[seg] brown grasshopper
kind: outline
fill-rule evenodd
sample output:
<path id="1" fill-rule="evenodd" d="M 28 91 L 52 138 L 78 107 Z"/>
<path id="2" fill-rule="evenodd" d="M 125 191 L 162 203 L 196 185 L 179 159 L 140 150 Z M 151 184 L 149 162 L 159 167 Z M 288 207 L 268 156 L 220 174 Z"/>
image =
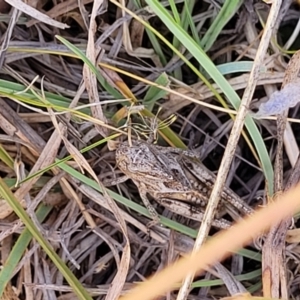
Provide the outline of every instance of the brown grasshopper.
<path id="1" fill-rule="evenodd" d="M 131 179 L 138 188 L 141 197 L 153 220 L 152 225 L 159 221 L 158 214 L 150 202 L 148 194 L 156 201 L 174 212 L 196 220 L 201 221 L 206 206 L 215 180 L 215 175 L 202 164 L 191 151 L 178 149 L 169 147 L 161 147 L 142 140 L 132 140 L 131 143 L 127 142 L 121 142 L 116 150 L 116 163 L 118 168 L 126 175 L 110 184 L 113 185 Z M 220 207 L 220 211 L 224 211 L 224 208 L 237 216 L 239 212 L 246 216 L 254 211 L 243 200 L 230 189 L 225 187 L 222 196 Z M 227 228 L 231 225 L 227 220 L 221 219 L 216 219 L 213 225 L 219 228 Z"/>

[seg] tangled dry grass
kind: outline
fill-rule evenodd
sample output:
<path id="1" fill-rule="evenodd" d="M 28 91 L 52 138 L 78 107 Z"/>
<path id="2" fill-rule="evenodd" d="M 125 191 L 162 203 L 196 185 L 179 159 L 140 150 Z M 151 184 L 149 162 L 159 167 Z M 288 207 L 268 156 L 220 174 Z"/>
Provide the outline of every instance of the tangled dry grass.
<path id="1" fill-rule="evenodd" d="M 233 124 L 235 105 L 230 95 L 240 98 L 249 84 L 253 65 L 270 10 L 270 5 L 262 1 L 227 1 L 223 4 L 213 1 L 162 2 L 186 34 L 186 40 L 174 35 L 167 22 L 139 1 L 127 1 L 126 8 L 139 17 L 139 21 L 112 1 L 69 0 L 65 1 L 1 0 L 0 5 L 1 44 L 0 63 L 0 137 L 1 192 L 10 187 L 1 203 L 0 216 L 1 263 L 0 282 L 1 299 L 98 299 L 116 299 L 140 281 L 162 269 L 192 249 L 200 223 L 179 216 L 157 205 L 164 226 L 154 226 L 149 232 L 147 212 L 142 206 L 136 186 L 130 181 L 108 189 L 104 188 L 103 181 L 123 175 L 115 167 L 114 148 L 116 139 L 127 139 L 129 126 L 133 135 L 147 133 L 147 128 L 143 127 L 145 118 L 157 116 L 170 126 L 160 130 L 158 144 L 192 148 L 210 170 L 218 171 Z M 266 239 L 264 246 L 253 244 L 235 254 L 223 263 L 214 265 L 203 275 L 196 277 L 187 299 L 213 299 L 248 292 L 254 295 L 278 298 L 297 298 L 299 282 L 299 235 L 297 214 L 291 226 L 290 218 L 272 229 Z M 298 151 L 299 140 L 297 120 L 300 109 L 296 106 L 289 111 L 290 118 L 285 130 L 285 116 L 280 116 L 278 124 L 272 119 L 258 119 L 251 123 L 257 131 L 245 130 L 238 143 L 226 183 L 253 208 L 266 204 L 272 189 L 277 193 L 298 182 Z M 282 3 L 267 51 L 263 58 L 249 110 L 253 111 L 284 83 L 291 81 L 299 72 L 298 54 L 294 54 L 294 70 L 286 71 L 292 54 L 286 50 L 298 50 L 299 5 L 295 2 L 287 0 Z M 201 62 L 189 49 L 190 35 L 207 55 L 207 64 Z M 157 38 L 154 28 L 169 41 L 175 50 Z M 167 295 L 165 299 L 175 299 L 179 286 Z M 231 87 L 221 86 L 216 80 L 218 74 Z M 273 287 L 266 288 L 267 276 L 272 278 Z M 278 161 L 274 164 L 275 178 L 273 182 L 273 164 L 276 155 Z M 147 28 L 141 21 L 147 22 L 153 29 Z M 18 204 L 26 209 L 26 214 Z"/>

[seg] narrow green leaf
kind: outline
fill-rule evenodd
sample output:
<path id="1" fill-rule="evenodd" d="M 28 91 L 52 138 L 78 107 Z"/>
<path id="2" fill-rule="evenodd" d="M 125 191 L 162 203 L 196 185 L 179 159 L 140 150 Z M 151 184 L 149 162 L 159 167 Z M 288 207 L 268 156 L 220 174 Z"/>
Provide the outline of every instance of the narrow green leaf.
<path id="1" fill-rule="evenodd" d="M 143 100 L 143 103 L 146 109 L 150 110 L 151 112 L 156 102 L 164 97 L 169 94 L 168 92 L 159 88 L 155 86 L 150 86 Z M 169 79 L 166 73 L 162 73 L 156 80 L 155 83 L 160 85 L 166 87 L 170 84 Z"/>
<path id="2" fill-rule="evenodd" d="M 223 5 L 220 11 L 207 31 L 201 41 L 201 45 L 204 51 L 207 52 L 216 40 L 218 36 L 224 27 L 231 19 L 236 13 L 239 8 L 243 2 L 242 0 L 226 0 Z"/>
<path id="3" fill-rule="evenodd" d="M 146 0 L 147 3 L 156 14 L 170 30 L 181 42 L 205 70 L 214 81 L 220 88 L 237 111 L 240 105 L 241 101 L 238 95 L 219 71 L 200 46 L 190 37 L 188 33 L 181 28 L 172 18 L 170 15 L 158 1 L 154 0 Z M 274 173 L 272 164 L 263 140 L 257 127 L 253 120 L 250 116 L 247 116 L 245 120 L 245 125 L 255 145 L 267 182 L 268 186 L 268 191 L 270 195 L 273 195 L 273 183 Z M 198 76 L 202 78 L 201 74 L 187 61 L 185 61 Z M 158 36 L 163 39 L 162 35 Z M 160 35 L 157 31 L 156 35 Z M 176 53 L 181 57 L 180 53 Z"/>
<path id="4" fill-rule="evenodd" d="M 0 272 L 0 299 L 1 298 L 6 286 L 11 279 L 12 275 L 14 271 L 21 259 L 32 238 L 32 235 L 28 229 L 24 229 L 23 231 L 14 245 Z M 52 206 L 46 206 L 42 204 L 38 208 L 36 214 L 38 221 L 42 222 L 47 216 L 52 209 Z"/>
<path id="5" fill-rule="evenodd" d="M 191 287 L 193 288 L 206 287 L 210 287 L 214 286 L 223 285 L 224 283 L 224 281 L 220 279 L 216 279 L 212 280 L 202 279 L 203 280 L 199 280 L 192 283 Z M 259 269 L 257 270 L 243 274 L 234 276 L 236 280 L 241 281 L 247 281 L 255 279 L 261 277 L 262 271 L 263 270 Z"/>
<path id="6" fill-rule="evenodd" d="M 0 160 L 4 162 L 6 165 L 12 169 L 14 168 L 14 161 L 9 154 L 2 146 L 2 144 L 0 144 Z"/>
<path id="7" fill-rule="evenodd" d="M 35 225 L 14 195 L 9 188 L 5 183 L 1 177 L 0 180 L 0 193 L 2 196 L 8 203 L 32 235 L 37 241 L 47 254 L 61 273 L 65 278 L 79 299 L 86 300 L 93 300 L 78 280 L 70 270 L 66 266 L 64 262 L 56 253 L 48 241 L 46 241 Z"/>
<path id="8" fill-rule="evenodd" d="M 62 37 L 57 35 L 56 34 L 56 38 L 60 41 L 79 57 L 84 63 L 88 65 L 92 72 L 96 75 L 97 79 L 105 89 L 110 95 L 114 96 L 115 99 L 124 99 L 124 98 L 117 90 L 110 86 L 103 76 L 101 74 L 81 50 L 72 44 Z"/>
<path id="9" fill-rule="evenodd" d="M 150 214 L 146 208 L 106 188 L 106 192 L 115 200 L 119 203 L 124 205 L 129 208 L 145 216 L 150 218 Z M 103 191 L 99 184 L 92 179 L 91 179 L 64 163 L 59 164 L 60 168 L 72 176 L 85 184 L 102 193 Z M 193 238 L 197 238 L 197 231 L 192 229 L 177 222 L 173 221 L 161 216 L 160 219 L 161 224 L 184 234 Z M 242 249 L 237 252 L 242 256 L 250 258 L 257 261 L 261 261 L 261 256 L 259 253 L 246 249 Z"/>

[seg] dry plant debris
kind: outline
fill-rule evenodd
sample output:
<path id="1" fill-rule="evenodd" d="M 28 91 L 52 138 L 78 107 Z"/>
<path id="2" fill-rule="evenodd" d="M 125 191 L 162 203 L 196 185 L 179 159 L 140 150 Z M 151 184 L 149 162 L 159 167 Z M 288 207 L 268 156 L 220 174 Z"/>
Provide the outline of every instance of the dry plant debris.
<path id="1" fill-rule="evenodd" d="M 228 113 L 231 99 L 226 99 L 228 107 L 222 110 L 217 94 L 226 95 L 224 88 L 215 82 L 214 73 L 202 66 L 188 49 L 188 42 L 173 34 L 169 27 L 148 5 L 139 1 L 85 1 L 27 1 L 0 1 L 1 46 L 0 57 L 0 155 L 1 177 L 30 217 L 34 226 L 64 263 L 90 298 L 115 300 L 144 280 L 191 251 L 215 180 L 234 121 Z M 271 163 L 277 154 L 274 188 L 277 194 L 298 182 L 299 128 L 293 123 L 286 124 L 286 116 L 297 120 L 299 112 L 297 79 L 290 76 L 287 67 L 292 55 L 285 50 L 298 50 L 299 2 L 286 0 L 281 5 L 267 53 L 263 56 L 250 105 L 247 109 L 250 116 L 265 109 L 263 114 L 282 114 L 277 123 L 262 116 L 254 122 Z M 173 5 L 158 0 L 190 36 L 200 45 L 235 93 L 241 98 L 251 79 L 250 73 L 270 11 L 270 5 L 263 1 L 198 1 Z M 206 273 L 196 277 L 186 299 L 203 298 L 220 298 L 247 292 L 260 296 L 292 298 L 297 296 L 299 272 L 298 261 L 299 221 L 296 215 L 271 230 L 264 248 L 257 240 L 225 261 L 207 269 Z M 81 289 L 75 290 L 35 239 L 26 236 L 26 227 L 7 200 L 0 199 L 0 225 L 1 259 L 0 283 L 1 299 L 42 299 L 87 299 Z M 247 132 L 238 141 L 223 193 L 228 196 L 217 208 L 222 219 L 215 218 L 211 221 L 226 228 L 244 215 L 267 203 L 267 182 L 253 146 L 253 136 Z M 131 176 L 133 165 L 126 172 L 117 166 L 115 152 L 111 150 L 116 142 L 110 139 L 118 140 L 116 148 L 126 145 L 126 150 L 138 147 L 132 152 L 131 162 L 138 160 L 143 144 L 155 157 L 150 168 L 160 170 L 156 183 Z M 178 54 L 161 41 L 139 21 L 148 23 L 168 40 L 211 83 L 213 88 L 206 85 Z M 175 113 L 177 119 L 154 131 L 146 118 L 166 120 Z M 277 269 L 268 268 L 261 271 L 261 257 L 265 268 L 277 258 L 280 263 L 280 279 L 275 274 Z M 150 217 L 141 200 L 149 205 L 156 223 L 149 228 Z M 194 185 L 199 183 L 209 173 L 209 185 L 204 184 L 199 192 Z M 177 299 L 179 285 L 166 295 L 166 299 Z M 145 143 L 152 132 L 158 133 L 155 142 Z M 223 9 L 231 6 L 233 14 L 223 14 Z M 141 20 L 136 19 L 119 6 L 124 6 Z M 277 252 L 269 250 L 279 238 Z M 174 145 L 184 145 L 190 150 L 178 150 Z M 120 183 L 124 172 L 131 180 Z M 68 41 L 72 47 L 65 46 L 59 36 Z M 275 285 L 268 287 L 268 278 L 274 279 Z M 116 186 L 104 187 L 109 182 L 119 182 Z M 198 211 L 192 202 L 203 205 Z M 219 229 L 211 228 L 210 234 L 214 235 Z M 221 27 L 214 27 L 217 18 Z M 163 182 L 163 175 L 169 178 Z M 297 52 L 293 58 L 297 62 Z"/>

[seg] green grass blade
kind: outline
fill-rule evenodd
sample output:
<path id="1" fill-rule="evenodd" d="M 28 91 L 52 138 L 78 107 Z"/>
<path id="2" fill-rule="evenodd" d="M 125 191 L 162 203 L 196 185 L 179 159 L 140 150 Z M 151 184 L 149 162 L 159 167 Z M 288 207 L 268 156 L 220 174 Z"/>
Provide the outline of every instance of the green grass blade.
<path id="1" fill-rule="evenodd" d="M 150 215 L 146 208 L 108 189 L 105 191 L 115 200 L 119 203 L 124 205 L 129 208 L 139 213 L 140 214 L 150 218 Z M 59 166 L 64 171 L 85 184 L 98 191 L 104 193 L 98 183 L 79 172 L 71 167 L 64 163 L 59 164 Z M 167 218 L 161 216 L 160 219 L 161 224 L 184 234 L 193 238 L 196 238 L 197 234 L 197 231 L 190 228 L 174 221 L 170 220 Z M 250 258 L 257 261 L 261 261 L 261 256 L 259 253 L 246 249 L 242 249 L 237 252 L 242 256 Z"/>
<path id="2" fill-rule="evenodd" d="M 50 258 L 61 273 L 65 278 L 79 299 L 86 300 L 92 300 L 92 299 L 75 276 L 66 266 L 64 262 L 56 253 L 53 249 L 49 242 L 45 240 L 43 236 L 35 226 L 33 222 L 13 194 L 9 188 L 5 183 L 1 177 L 0 180 L 0 193 L 2 196 L 8 203 L 32 235 L 37 241 Z"/>
<path id="3" fill-rule="evenodd" d="M 97 79 L 105 89 L 110 95 L 114 96 L 115 99 L 122 99 L 124 98 L 117 90 L 110 86 L 103 76 L 100 73 L 97 69 L 86 56 L 81 50 L 72 44 L 62 37 L 57 35 L 56 38 L 60 41 L 66 46 L 80 58 L 84 63 L 88 65 L 88 66 L 96 76 Z"/>
<path id="4" fill-rule="evenodd" d="M 14 245 L 0 272 L 0 299 L 1 298 L 6 286 L 11 279 L 12 275 L 14 271 L 21 259 L 24 252 L 28 246 L 32 238 L 31 232 L 27 229 L 24 230 L 19 237 L 17 241 Z M 46 206 L 42 204 L 38 208 L 36 213 L 37 219 L 42 223 L 52 209 L 52 206 Z"/>
<path id="5" fill-rule="evenodd" d="M 204 280 L 199 280 L 192 283 L 191 287 L 194 288 L 206 287 L 210 287 L 222 285 L 224 284 L 223 280 L 219 279 L 210 280 L 202 279 Z M 259 269 L 257 270 L 243 274 L 234 276 L 238 281 L 247 281 L 255 279 L 261 277 L 262 271 L 263 270 Z"/>
<path id="6" fill-rule="evenodd" d="M 216 66 L 220 73 L 223 75 L 238 73 L 241 73 L 250 72 L 253 66 L 253 62 L 251 61 L 238 61 L 234 62 L 230 62 L 222 64 Z M 265 66 L 261 66 L 260 72 L 263 73 L 267 71 L 267 69 Z"/>
<path id="7" fill-rule="evenodd" d="M 183 20 L 187 19 L 186 20 L 191 30 L 192 34 L 192 35 L 195 41 L 196 41 L 199 45 L 201 41 L 199 35 L 191 14 L 193 10 L 195 1 L 187 0 L 183 1 L 185 2 L 183 10 L 184 14 L 183 16 Z M 185 28 L 184 26 L 181 27 Z"/>
<path id="8" fill-rule="evenodd" d="M 168 92 L 159 88 L 155 86 L 150 86 L 142 102 L 146 109 L 147 109 L 151 112 L 156 102 L 162 98 L 169 94 Z M 166 87 L 168 86 L 170 82 L 168 77 L 166 73 L 162 73 L 155 81 L 155 83 Z"/>
<path id="9" fill-rule="evenodd" d="M 61 163 L 62 164 L 72 159 L 73 159 L 73 155 L 69 155 L 64 158 L 60 159 L 56 159 L 56 161 L 43 169 L 36 172 L 37 173 L 32 174 L 24 179 L 19 183 L 21 184 L 37 176 L 41 176 L 44 173 L 51 170 L 54 167 L 59 167 Z M 121 134 L 114 134 L 98 141 L 92 144 L 87 146 L 80 150 L 80 154 L 81 152 L 82 154 L 95 148 L 106 142 L 115 138 L 119 136 Z"/>
<path id="10" fill-rule="evenodd" d="M 217 16 L 214 20 L 210 27 L 206 32 L 204 36 L 201 41 L 201 45 L 204 51 L 207 52 L 211 47 L 224 27 L 231 19 L 236 13 L 239 8 L 243 2 L 242 0 L 226 0 Z"/>
<path id="11" fill-rule="evenodd" d="M 9 154 L 2 146 L 2 144 L 0 144 L 0 160 L 4 162 L 6 165 L 12 169 L 14 169 L 14 161 Z"/>
<path id="12" fill-rule="evenodd" d="M 164 66 L 167 64 L 167 60 L 165 56 L 161 46 L 156 36 L 152 32 L 152 31 L 147 28 L 145 28 L 146 33 L 154 50 L 154 51 L 159 58 L 159 59 L 163 66 Z M 133 2 L 136 8 L 140 9 L 144 6 L 141 5 L 140 1 L 133 0 Z"/>
<path id="13" fill-rule="evenodd" d="M 0 79 L 0 95 L 7 97 L 11 96 L 20 97 L 19 100 L 22 101 L 25 99 L 27 104 L 28 103 L 32 103 L 29 101 L 31 100 L 36 102 L 32 102 L 33 105 L 37 105 L 38 100 L 31 90 L 26 90 L 26 87 L 23 85 Z M 66 97 L 48 92 L 44 92 L 45 96 L 50 103 L 55 106 L 59 107 L 68 108 L 72 100 Z M 90 109 L 88 108 L 83 108 L 79 110 L 86 114 L 90 114 Z M 79 102 L 77 106 L 80 106 L 84 104 Z M 45 104 L 40 103 L 40 106 L 45 107 Z M 37 92 L 41 93 L 41 91 L 35 88 Z"/>
<path id="14" fill-rule="evenodd" d="M 147 3 L 156 14 L 164 23 L 169 29 L 181 42 L 194 57 L 221 89 L 236 110 L 238 110 L 241 100 L 235 91 L 226 80 L 200 46 L 179 26 L 177 24 L 159 2 L 154 0 L 146 0 Z M 273 182 L 274 174 L 272 164 L 263 140 L 256 125 L 251 117 L 247 116 L 245 121 L 245 125 L 255 145 L 256 150 L 260 158 L 260 162 L 266 178 L 268 186 L 268 191 L 271 196 L 273 193 Z M 198 70 L 195 74 L 199 75 Z"/>

